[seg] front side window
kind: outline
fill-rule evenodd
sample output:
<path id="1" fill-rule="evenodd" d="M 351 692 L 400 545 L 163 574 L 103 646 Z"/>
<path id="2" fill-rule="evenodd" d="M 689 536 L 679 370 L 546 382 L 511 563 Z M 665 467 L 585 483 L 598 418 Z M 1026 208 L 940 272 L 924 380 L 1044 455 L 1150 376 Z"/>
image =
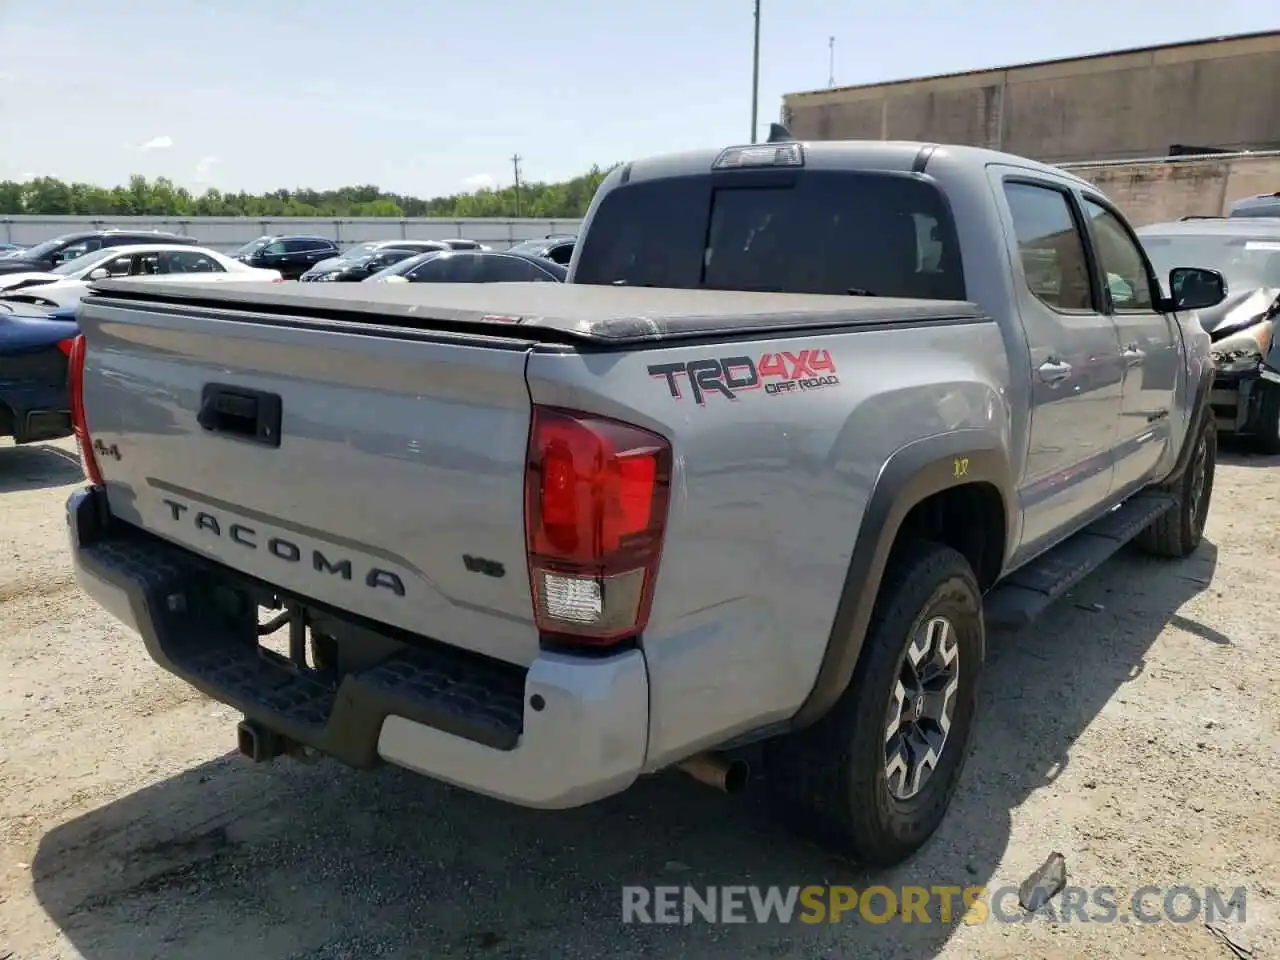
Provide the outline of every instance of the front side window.
<path id="1" fill-rule="evenodd" d="M 102 239 L 94 237 L 77 241 L 65 247 L 56 253 L 56 259 L 63 263 L 77 259 L 89 253 L 99 250 L 103 246 Z"/>
<path id="2" fill-rule="evenodd" d="M 142 271 L 134 271 L 134 261 L 135 259 L 133 255 L 124 255 L 107 261 L 103 266 L 107 270 L 108 276 L 112 278 L 126 277 Z"/>
<path id="3" fill-rule="evenodd" d="M 1076 312 L 1095 310 L 1084 243 L 1067 194 L 1054 187 L 1007 181 L 1004 190 L 1013 222 L 1018 250 L 1027 286 L 1037 299 L 1057 311 Z"/>
<path id="4" fill-rule="evenodd" d="M 343 260 L 356 261 L 361 261 L 366 260 L 372 257 L 381 249 L 377 243 L 363 243 L 340 252 L 339 255 Z"/>
<path id="5" fill-rule="evenodd" d="M 376 271 L 403 261 L 418 254 L 413 250 L 391 248 L 393 249 L 384 249 L 370 257 L 367 265 L 368 269 Z"/>
<path id="6" fill-rule="evenodd" d="M 405 275 L 411 282 L 443 282 L 447 280 L 446 269 L 452 258 L 446 257 L 437 257 L 429 260 L 408 271 Z"/>
<path id="7" fill-rule="evenodd" d="M 541 271 L 528 261 L 515 257 L 498 256 L 481 259 L 481 282 L 531 282 L 540 278 Z"/>
<path id="8" fill-rule="evenodd" d="M 97 250 L 72 260 L 61 263 L 50 272 L 63 276 L 70 276 L 91 271 L 96 266 L 100 264 L 111 254 L 107 251 Z"/>
<path id="9" fill-rule="evenodd" d="M 1124 225 L 1110 210 L 1086 197 L 1084 201 L 1085 212 L 1090 221 L 1099 261 L 1104 272 L 1114 308 L 1119 311 L 1153 311 L 1155 306 L 1148 270 L 1144 257 Z"/>
<path id="10" fill-rule="evenodd" d="M 262 250 L 272 244 L 271 238 L 267 237 L 260 237 L 243 245 L 230 255 L 234 258 L 247 257 Z"/>
<path id="11" fill-rule="evenodd" d="M 637 182 L 613 189 L 598 206 L 589 232 L 581 239 L 575 282 L 845 295 L 850 294 L 956 300 L 966 299 L 963 267 L 954 224 L 940 191 L 929 181 L 915 176 L 841 171 L 812 171 L 798 173 L 790 183 L 752 182 L 748 175 L 722 187 L 712 176 L 677 177 Z"/>
<path id="12" fill-rule="evenodd" d="M 483 258 L 473 253 L 458 252 L 442 259 L 443 272 L 439 282 L 454 283 L 479 283 L 487 281 L 482 261 Z"/>

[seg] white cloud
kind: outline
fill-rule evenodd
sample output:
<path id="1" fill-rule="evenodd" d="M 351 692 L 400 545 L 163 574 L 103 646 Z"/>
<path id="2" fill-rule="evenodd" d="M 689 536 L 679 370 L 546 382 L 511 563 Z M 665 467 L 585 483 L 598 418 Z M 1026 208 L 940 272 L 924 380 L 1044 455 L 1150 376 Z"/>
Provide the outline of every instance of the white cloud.
<path id="1" fill-rule="evenodd" d="M 466 177 L 462 180 L 462 184 L 466 190 L 473 192 L 482 189 L 492 189 L 495 185 L 496 181 L 492 176 L 486 173 L 480 173 Z"/>
<path id="2" fill-rule="evenodd" d="M 216 156 L 207 156 L 200 159 L 197 163 L 194 170 L 193 177 L 194 181 L 199 184 L 204 184 L 209 182 L 212 178 L 216 167 L 220 162 L 220 158 Z"/>
<path id="3" fill-rule="evenodd" d="M 153 138 L 140 145 L 138 149 L 142 151 L 148 151 L 160 149 L 167 149 L 173 147 L 174 143 L 171 137 L 165 135 L 161 135 Z"/>

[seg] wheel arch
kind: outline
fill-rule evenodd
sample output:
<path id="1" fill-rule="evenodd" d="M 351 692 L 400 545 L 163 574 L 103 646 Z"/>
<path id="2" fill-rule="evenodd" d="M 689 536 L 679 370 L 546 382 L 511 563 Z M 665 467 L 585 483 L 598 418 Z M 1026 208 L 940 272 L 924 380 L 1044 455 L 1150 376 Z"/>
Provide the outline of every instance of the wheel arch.
<path id="1" fill-rule="evenodd" d="M 873 608 L 892 552 L 902 533 L 936 531 L 939 516 L 947 524 L 947 506 L 963 501 L 982 513 L 985 522 L 974 526 L 968 513 L 964 522 L 942 528 L 941 541 L 960 550 L 974 563 L 974 546 L 979 550 L 974 569 L 984 590 L 995 583 L 1009 557 L 1010 534 L 1015 528 L 1013 485 L 1006 452 L 1000 438 L 984 430 L 963 430 L 917 441 L 899 449 L 883 464 L 864 511 L 827 645 L 811 692 L 790 722 L 791 729 L 809 726 L 828 712 L 849 685 L 860 657 Z M 997 538 L 985 537 L 989 522 L 1001 526 Z M 963 540 L 976 527 L 978 538 Z"/>
<path id="2" fill-rule="evenodd" d="M 1205 419 L 1213 416 L 1210 401 L 1210 396 L 1216 372 L 1216 368 L 1212 361 L 1207 361 L 1200 370 L 1192 398 L 1192 405 L 1185 434 L 1181 439 L 1181 444 L 1172 469 L 1154 485 L 1159 486 L 1175 481 L 1187 468 L 1196 444 L 1196 440 L 1204 426 Z"/>

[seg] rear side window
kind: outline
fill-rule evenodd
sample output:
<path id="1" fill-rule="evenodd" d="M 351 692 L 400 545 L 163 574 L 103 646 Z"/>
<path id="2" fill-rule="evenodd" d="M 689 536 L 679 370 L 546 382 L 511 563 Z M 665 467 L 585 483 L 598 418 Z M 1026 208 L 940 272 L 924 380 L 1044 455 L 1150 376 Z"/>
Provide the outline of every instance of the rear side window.
<path id="1" fill-rule="evenodd" d="M 158 254 L 158 272 L 162 274 L 209 273 L 225 272 L 222 266 L 211 258 L 204 254 L 192 251 L 175 250 Z"/>
<path id="2" fill-rule="evenodd" d="M 642 182 L 617 188 L 603 199 L 580 251 L 575 282 L 828 294 L 870 294 L 879 296 L 963 300 L 966 296 L 960 252 L 953 221 L 939 189 L 921 178 L 888 174 L 816 171 L 799 174 L 791 184 L 764 181 L 754 186 L 747 177 L 721 187 L 709 176 Z"/>
<path id="3" fill-rule="evenodd" d="M 446 269 L 449 264 L 449 260 L 445 258 L 433 258 L 409 270 L 405 275 L 411 282 L 444 282 L 446 278 Z"/>
<path id="4" fill-rule="evenodd" d="M 1094 311 L 1094 306 L 1083 239 L 1066 193 L 1053 187 L 1007 181 L 1004 188 L 1014 227 L 1018 249 L 1027 285 L 1038 300 L 1058 311 Z"/>
<path id="5" fill-rule="evenodd" d="M 552 261 L 558 264 L 567 266 L 572 258 L 573 248 L 573 244 L 563 244 L 549 249 L 545 256 Z"/>
<path id="6" fill-rule="evenodd" d="M 335 249 L 332 244 L 322 240 L 314 239 L 303 239 L 293 239 L 284 241 L 284 246 L 285 252 L 301 252 L 324 251 Z"/>

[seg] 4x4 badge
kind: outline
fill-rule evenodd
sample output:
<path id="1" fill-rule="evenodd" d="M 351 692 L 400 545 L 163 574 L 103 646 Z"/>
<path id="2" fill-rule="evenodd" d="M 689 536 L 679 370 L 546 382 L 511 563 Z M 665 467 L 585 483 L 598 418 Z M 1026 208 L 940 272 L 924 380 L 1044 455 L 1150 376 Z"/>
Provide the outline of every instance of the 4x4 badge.
<path id="1" fill-rule="evenodd" d="M 116 444 L 107 445 L 102 440 L 98 439 L 93 442 L 93 450 L 96 455 L 102 457 L 109 457 L 117 461 L 121 460 L 121 454 Z"/>

